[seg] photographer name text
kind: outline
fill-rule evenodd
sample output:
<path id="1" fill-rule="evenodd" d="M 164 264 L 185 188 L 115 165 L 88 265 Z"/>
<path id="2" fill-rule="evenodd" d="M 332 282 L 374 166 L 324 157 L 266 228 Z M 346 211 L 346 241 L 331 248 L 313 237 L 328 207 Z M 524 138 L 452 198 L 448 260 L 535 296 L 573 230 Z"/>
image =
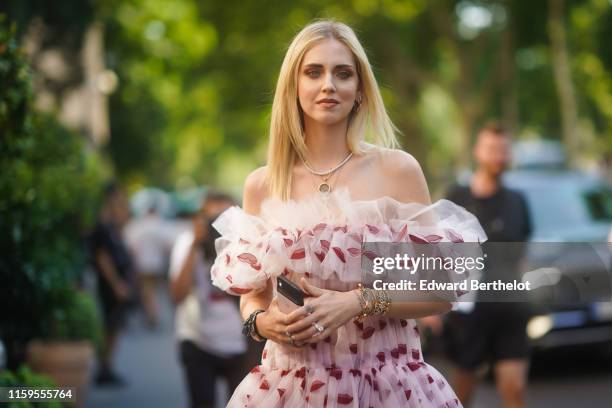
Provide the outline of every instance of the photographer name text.
<path id="1" fill-rule="evenodd" d="M 432 280 L 419 280 L 418 282 L 406 280 L 401 280 L 397 282 L 387 282 L 379 279 L 373 281 L 373 288 L 377 290 L 402 291 L 414 291 L 418 290 L 423 291 L 477 291 L 526 291 L 531 290 L 531 281 L 523 282 L 515 280 L 506 282 L 500 280 L 489 282 L 481 282 L 477 280 L 466 280 L 459 282 L 440 282 Z"/>

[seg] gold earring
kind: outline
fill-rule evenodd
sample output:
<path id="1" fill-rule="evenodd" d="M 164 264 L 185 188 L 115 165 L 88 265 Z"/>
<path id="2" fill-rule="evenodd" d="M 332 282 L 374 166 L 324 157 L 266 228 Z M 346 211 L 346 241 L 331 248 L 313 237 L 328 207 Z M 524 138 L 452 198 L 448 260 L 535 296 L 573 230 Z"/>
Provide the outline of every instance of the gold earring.
<path id="1" fill-rule="evenodd" d="M 360 107 L 362 102 L 361 97 L 359 97 L 355 100 L 354 105 L 352 111 L 355 112 L 357 112 L 358 111 Z"/>

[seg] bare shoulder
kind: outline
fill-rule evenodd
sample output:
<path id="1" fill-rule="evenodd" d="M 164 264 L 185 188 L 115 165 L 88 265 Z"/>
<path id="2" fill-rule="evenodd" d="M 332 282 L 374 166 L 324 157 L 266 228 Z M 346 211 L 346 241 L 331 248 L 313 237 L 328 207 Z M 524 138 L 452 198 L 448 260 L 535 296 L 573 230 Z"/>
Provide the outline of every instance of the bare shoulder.
<path id="1" fill-rule="evenodd" d="M 387 172 L 388 172 L 390 176 L 396 175 L 401 177 L 422 175 L 422 170 L 420 164 L 413 155 L 402 150 L 396 149 L 381 149 L 380 153 L 383 159 L 383 163 Z"/>
<path id="2" fill-rule="evenodd" d="M 420 165 L 414 156 L 402 150 L 386 148 L 367 144 L 364 149 L 365 153 L 370 157 L 388 178 L 392 178 L 394 180 L 405 180 L 406 177 L 413 177 L 422 175 L 422 170 Z"/>
<path id="3" fill-rule="evenodd" d="M 251 172 L 247 177 L 244 184 L 243 197 L 243 205 L 245 212 L 252 214 L 258 214 L 260 210 L 261 204 L 269 195 L 269 188 L 266 180 L 267 166 L 262 166 Z"/>
<path id="4" fill-rule="evenodd" d="M 425 204 L 430 204 L 430 199 L 428 187 L 421 166 L 415 157 L 409 153 L 398 149 L 378 148 L 372 152 L 379 161 L 379 165 L 386 181 L 386 188 L 388 195 L 402 202 L 417 202 Z"/>

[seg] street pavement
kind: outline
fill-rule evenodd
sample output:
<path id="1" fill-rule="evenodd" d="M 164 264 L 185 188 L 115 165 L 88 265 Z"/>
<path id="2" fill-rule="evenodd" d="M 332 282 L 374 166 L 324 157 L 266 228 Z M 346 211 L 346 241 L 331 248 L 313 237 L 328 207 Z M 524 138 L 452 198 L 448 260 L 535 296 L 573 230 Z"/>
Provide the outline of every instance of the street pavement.
<path id="1" fill-rule="evenodd" d="M 96 387 L 93 383 L 88 396 L 87 407 L 96 408 L 110 408 L 133 407 L 162 408 L 187 407 L 187 402 L 183 380 L 178 360 L 172 316 L 172 307 L 166 293 L 160 291 L 158 298 L 161 302 L 160 326 L 152 330 L 144 325 L 144 320 L 140 314 L 136 314 L 129 319 L 129 324 L 120 340 L 115 358 L 117 372 L 126 379 L 127 386 L 119 388 Z"/>
<path id="2" fill-rule="evenodd" d="M 579 350 L 561 350 L 553 352 L 541 353 L 535 356 L 531 365 L 527 394 L 527 407 L 538 408 L 575 408 L 608 407 L 612 406 L 612 358 L 604 358 L 595 348 L 586 348 Z M 502 403 L 496 392 L 495 386 L 491 378 L 485 377 L 475 393 L 473 408 L 491 408 L 502 407 Z M 450 380 L 450 367 L 448 362 L 437 358 L 425 359 L 433 365 Z"/>

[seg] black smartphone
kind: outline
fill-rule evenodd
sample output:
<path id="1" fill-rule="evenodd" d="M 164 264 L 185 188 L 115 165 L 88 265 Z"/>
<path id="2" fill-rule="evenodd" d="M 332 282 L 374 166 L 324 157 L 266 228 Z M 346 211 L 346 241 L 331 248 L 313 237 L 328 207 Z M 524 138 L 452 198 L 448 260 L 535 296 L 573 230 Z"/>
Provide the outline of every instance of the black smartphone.
<path id="1" fill-rule="evenodd" d="M 304 306 L 304 293 L 299 287 L 289 280 L 283 276 L 277 276 L 277 292 L 281 294 L 286 298 L 296 305 L 300 306 Z"/>

